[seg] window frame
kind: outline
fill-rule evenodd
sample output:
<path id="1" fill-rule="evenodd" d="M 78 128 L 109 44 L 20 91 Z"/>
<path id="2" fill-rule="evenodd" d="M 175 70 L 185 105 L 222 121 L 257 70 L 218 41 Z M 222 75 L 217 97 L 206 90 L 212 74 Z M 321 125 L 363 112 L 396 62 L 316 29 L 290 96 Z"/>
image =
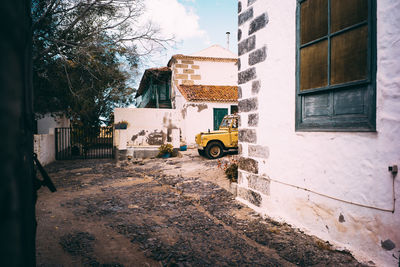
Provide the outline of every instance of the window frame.
<path id="1" fill-rule="evenodd" d="M 301 4 L 307 0 L 297 0 L 296 15 L 296 110 L 296 123 L 295 127 L 296 131 L 376 131 L 376 0 L 368 0 L 368 15 L 367 20 L 344 28 L 334 33 L 331 33 L 331 0 L 327 0 L 328 10 L 328 32 L 325 36 L 301 45 Z M 349 82 L 339 84 L 331 85 L 331 40 L 333 37 L 363 26 L 368 25 L 367 70 L 367 79 Z M 327 76 L 328 86 L 300 91 L 300 55 L 301 49 L 324 40 L 328 40 L 328 57 Z M 354 121 L 341 119 L 333 114 L 334 110 L 334 93 L 340 91 L 355 89 L 362 86 L 365 87 L 366 112 L 364 116 L 354 117 Z M 326 117 L 310 122 L 303 122 L 303 102 L 304 96 L 311 95 L 321 95 L 327 93 L 330 103 L 330 112 L 329 119 Z"/>

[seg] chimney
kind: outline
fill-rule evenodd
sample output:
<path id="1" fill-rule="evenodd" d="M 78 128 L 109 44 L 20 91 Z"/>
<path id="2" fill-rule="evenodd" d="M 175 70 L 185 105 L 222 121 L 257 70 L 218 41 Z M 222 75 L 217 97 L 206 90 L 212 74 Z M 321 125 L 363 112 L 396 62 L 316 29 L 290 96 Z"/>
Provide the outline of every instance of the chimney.
<path id="1" fill-rule="evenodd" d="M 230 32 L 226 32 L 227 38 L 227 48 L 229 51 L 229 43 L 230 39 L 229 41 L 230 37 Z"/>

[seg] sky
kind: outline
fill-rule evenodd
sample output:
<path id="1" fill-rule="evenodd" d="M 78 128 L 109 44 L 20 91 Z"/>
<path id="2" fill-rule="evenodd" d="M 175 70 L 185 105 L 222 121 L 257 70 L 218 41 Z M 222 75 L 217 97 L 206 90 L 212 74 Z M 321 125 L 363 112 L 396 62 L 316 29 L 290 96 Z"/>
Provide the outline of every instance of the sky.
<path id="1" fill-rule="evenodd" d="M 177 54 L 191 54 L 197 52 L 215 44 L 227 47 L 227 41 L 226 32 L 230 32 L 230 51 L 237 53 L 237 0 L 146 0 L 146 17 L 159 27 L 164 36 L 174 36 L 175 44 L 159 54 L 154 54 L 146 67 L 156 67 L 165 66 L 172 55 Z"/>

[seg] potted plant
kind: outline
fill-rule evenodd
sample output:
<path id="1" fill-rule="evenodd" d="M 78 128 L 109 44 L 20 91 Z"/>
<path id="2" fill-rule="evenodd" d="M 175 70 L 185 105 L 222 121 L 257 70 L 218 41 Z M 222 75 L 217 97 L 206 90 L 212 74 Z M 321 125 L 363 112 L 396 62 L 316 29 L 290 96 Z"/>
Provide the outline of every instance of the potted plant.
<path id="1" fill-rule="evenodd" d="M 183 139 L 180 144 L 180 151 L 186 151 L 187 149 L 187 145 L 185 141 Z"/>
<path id="2" fill-rule="evenodd" d="M 173 151 L 173 146 L 170 144 L 162 144 L 159 148 L 159 152 L 158 157 L 167 158 L 169 158 L 171 155 Z"/>
<path id="3" fill-rule="evenodd" d="M 120 129 L 118 130 L 123 129 L 127 129 L 128 123 L 128 122 L 124 120 L 119 122 L 115 124 L 114 125 L 115 129 Z"/>

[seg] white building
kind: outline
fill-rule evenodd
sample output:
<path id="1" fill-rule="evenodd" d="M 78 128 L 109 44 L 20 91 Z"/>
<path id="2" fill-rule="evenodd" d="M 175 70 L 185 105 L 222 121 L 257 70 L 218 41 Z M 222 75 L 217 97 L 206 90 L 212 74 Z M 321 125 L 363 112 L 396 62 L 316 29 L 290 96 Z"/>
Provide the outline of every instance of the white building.
<path id="1" fill-rule="evenodd" d="M 190 144 L 195 144 L 194 138 L 196 134 L 202 131 L 218 129 L 220 123 L 224 115 L 231 114 L 237 112 L 237 56 L 228 50 L 217 45 L 215 45 L 201 51 L 188 56 L 182 55 L 174 55 L 168 63 L 172 71 L 172 92 L 173 107 L 182 113 L 182 122 L 181 126 L 183 138 Z"/>
<path id="2" fill-rule="evenodd" d="M 178 145 L 181 140 L 190 146 L 195 144 L 194 136 L 201 131 L 217 129 L 224 115 L 231 114 L 237 112 L 237 57 L 230 51 L 217 45 L 215 45 L 192 55 L 174 55 L 169 61 L 167 67 L 147 69 L 143 76 L 136 97 L 136 103 L 137 109 L 118 109 L 114 110 L 115 122 L 124 120 L 128 121 L 128 130 L 118 130 L 125 133 L 117 133 L 118 137 L 116 145 L 121 151 L 126 148 L 152 145 L 157 146 L 166 142 L 173 142 L 173 128 L 178 130 Z M 158 135 L 158 139 L 153 139 L 154 135 Z"/>
<path id="3" fill-rule="evenodd" d="M 394 170 L 394 165 L 400 165 L 400 60 L 400 2 L 395 0 L 382 1 L 364 0 L 341 1 L 336 0 L 275 1 L 259 0 L 239 0 L 239 110 L 241 118 L 239 137 L 241 152 L 238 198 L 259 212 L 279 220 L 284 221 L 351 251 L 359 260 L 366 261 L 372 260 L 377 266 L 397 266 L 399 261 L 400 233 L 400 210 L 397 206 L 400 192 L 400 178 Z"/>

